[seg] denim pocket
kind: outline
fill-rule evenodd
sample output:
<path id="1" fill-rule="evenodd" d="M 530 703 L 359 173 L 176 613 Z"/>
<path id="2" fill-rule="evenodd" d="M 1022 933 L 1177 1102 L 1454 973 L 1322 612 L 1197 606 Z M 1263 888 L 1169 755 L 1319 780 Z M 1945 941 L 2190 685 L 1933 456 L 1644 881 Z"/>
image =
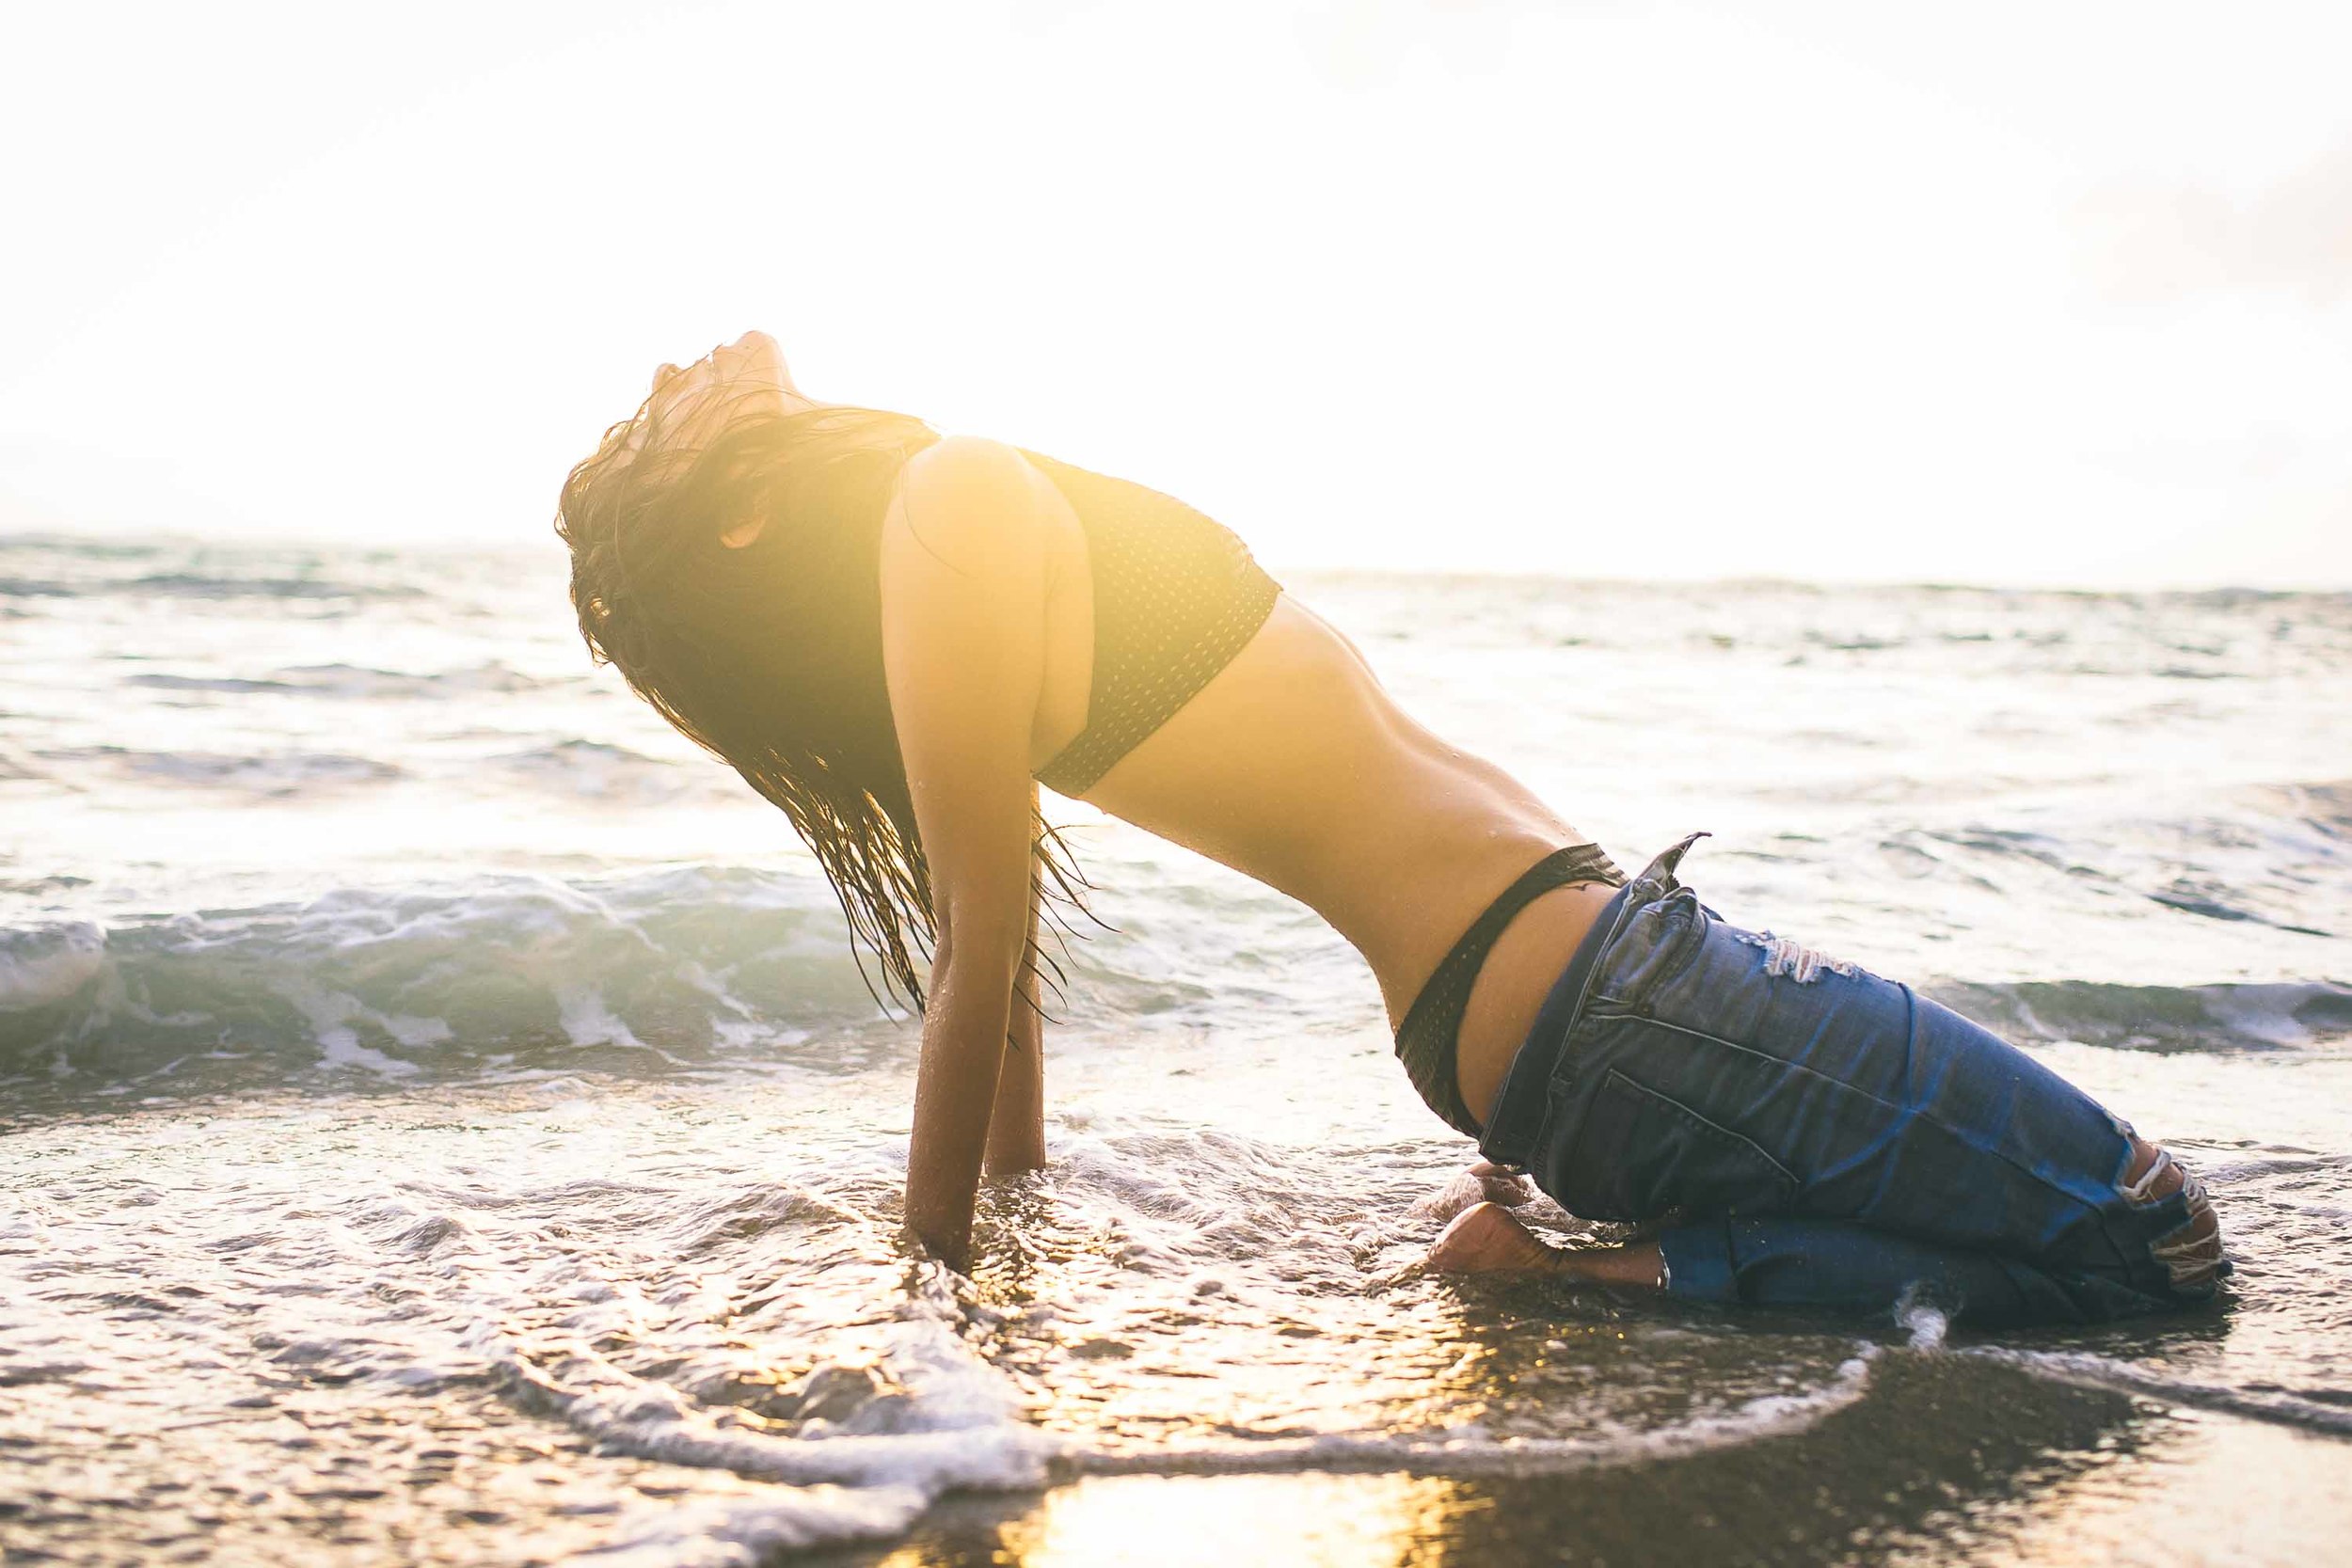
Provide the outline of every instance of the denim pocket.
<path id="1" fill-rule="evenodd" d="M 1673 1214 L 1687 1218 L 1773 1212 L 1789 1207 L 1801 1184 L 1788 1169 L 1752 1141 L 1611 1068 L 1589 1098 L 1582 1124 L 1571 1131 L 1564 1149 L 1555 1143 L 1547 1150 L 1553 1165 L 1547 1190 L 1571 1212 L 1586 1218 L 1640 1222 Z"/>
<path id="2" fill-rule="evenodd" d="M 1596 965 L 1592 993 L 1593 1001 L 1638 1012 L 1643 1002 L 1660 988 L 1672 982 L 1696 961 L 1704 946 L 1709 919 L 1693 894 L 1682 888 L 1639 910 Z"/>

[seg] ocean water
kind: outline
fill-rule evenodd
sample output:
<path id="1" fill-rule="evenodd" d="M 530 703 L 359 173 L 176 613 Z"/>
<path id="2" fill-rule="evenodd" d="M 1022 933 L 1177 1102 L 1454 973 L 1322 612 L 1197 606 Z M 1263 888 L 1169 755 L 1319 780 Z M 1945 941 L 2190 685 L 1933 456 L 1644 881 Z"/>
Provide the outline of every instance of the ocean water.
<path id="1" fill-rule="evenodd" d="M 1551 1284 L 1449 1283 L 1417 1268 L 1471 1151 L 1413 1101 L 1363 966 L 1301 907 L 1076 805 L 1058 808 L 1100 891 L 1048 1043 L 1050 1171 L 987 1195 L 974 1279 L 910 1260 L 894 1239 L 915 1038 L 868 996 L 829 894 L 780 819 L 587 663 L 566 615 L 559 556 L 214 547 L 0 539 L 0 1552 L 27 1560 L 745 1564 L 800 1553 L 882 1564 L 2330 1560 L 2352 1515 L 2352 594 L 2121 594 L 1296 576 L 1290 584 L 1349 632 L 1413 711 L 1540 788 L 1628 865 L 1704 827 L 1685 873 L 1719 910 L 1907 979 L 1992 1022 L 2191 1159 L 2212 1184 L 2240 1272 L 2213 1311 L 2110 1329 L 1971 1337 L 1923 1312 L 1869 1322 L 1720 1313 Z"/>

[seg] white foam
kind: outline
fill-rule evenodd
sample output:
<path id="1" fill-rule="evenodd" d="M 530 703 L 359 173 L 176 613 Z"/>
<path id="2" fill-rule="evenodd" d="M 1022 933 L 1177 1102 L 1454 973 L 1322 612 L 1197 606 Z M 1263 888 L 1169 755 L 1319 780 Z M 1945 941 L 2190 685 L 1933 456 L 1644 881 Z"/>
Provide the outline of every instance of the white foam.
<path id="1" fill-rule="evenodd" d="M 582 984 L 558 988 L 559 1022 L 572 1045 L 579 1047 L 611 1044 L 639 1050 L 651 1050 L 621 1019 L 612 1012 L 598 990 Z"/>
<path id="2" fill-rule="evenodd" d="M 672 1508 L 644 1510 L 621 1521 L 607 1544 L 563 1560 L 580 1568 L 750 1568 L 771 1561 L 776 1554 L 847 1541 L 890 1537 L 901 1533 L 928 1505 L 930 1497 L 919 1487 L 893 1486 L 849 1489 L 828 1485 L 802 1488 L 744 1501 L 705 1502 Z"/>
<path id="3" fill-rule="evenodd" d="M 1897 1323 L 1910 1334 L 1908 1348 L 1915 1353 L 1927 1353 L 1941 1349 L 1948 1333 L 1949 1320 L 1947 1313 L 1931 1304 L 1907 1293 L 1898 1305 L 1895 1314 Z"/>
<path id="4" fill-rule="evenodd" d="M 2303 984 L 2242 984 L 2201 988 L 2201 999 L 2207 1014 L 2236 1036 L 2281 1047 L 2304 1046 L 2313 1042 L 2314 1035 L 2296 1013 L 2316 995 L 2334 988 Z"/>
<path id="5" fill-rule="evenodd" d="M 1975 1346 L 1958 1354 L 2001 1362 L 2058 1382 L 2135 1395 L 2303 1428 L 2352 1435 L 2352 1409 L 2281 1392 L 2262 1392 L 2214 1385 L 2152 1371 L 2089 1353 L 2031 1351 L 1996 1346 Z"/>
<path id="6" fill-rule="evenodd" d="M 1865 1347 L 1836 1369 L 1832 1381 L 1814 1390 L 1759 1397 L 1724 1411 L 1654 1429 L 1564 1438 L 1495 1438 L 1482 1433 L 1351 1434 L 1262 1440 L 1240 1439 L 1065 1452 L 1056 1468 L 1083 1474 L 1257 1473 L 1308 1470 L 1394 1471 L 1454 1475 L 1548 1475 L 1667 1460 L 1801 1433 L 1866 1397 L 1875 1348 Z"/>
<path id="7" fill-rule="evenodd" d="M 103 966 L 105 940 L 102 927 L 90 922 L 76 922 L 35 931 L 10 934 L 8 945 L 0 948 L 0 1010 L 26 1010 L 54 1004 L 72 995 L 91 980 Z"/>
<path id="8" fill-rule="evenodd" d="M 912 1488 L 930 1497 L 951 1487 L 1020 1490 L 1043 1483 L 1047 1462 L 1063 1445 L 1053 1435 L 1016 1423 L 879 1435 L 846 1435 L 813 1438 L 778 1434 L 722 1419 L 732 1413 L 706 1410 L 668 1385 L 637 1378 L 582 1346 L 548 1370 L 534 1363 L 513 1344 L 486 1344 L 485 1358 L 516 1386 L 567 1425 L 617 1451 L 661 1462 L 728 1470 L 741 1476 L 790 1484 Z"/>
<path id="9" fill-rule="evenodd" d="M 841 1486 L 904 1492 L 918 1498 L 916 1510 L 948 1488 L 1023 1489 L 1041 1485 L 1066 1440 L 1027 1424 L 1011 1381 L 966 1346 L 953 1327 L 959 1310 L 944 1271 L 934 1265 L 898 1309 L 884 1341 L 883 1370 L 907 1396 L 887 1434 L 834 1433 L 826 1423 L 811 1421 L 795 1436 L 739 1409 L 707 1406 L 670 1384 L 641 1378 L 617 1366 L 583 1340 L 564 1345 L 561 1355 L 531 1353 L 497 1325 L 506 1313 L 482 1317 L 472 1337 L 475 1348 L 519 1393 L 606 1448 L 647 1459 L 709 1468 L 799 1487 Z M 592 1283 L 574 1276 L 568 1284 L 575 1299 L 587 1298 Z"/>
<path id="10" fill-rule="evenodd" d="M 299 978 L 280 981 L 275 989 L 302 1013 L 310 1025 L 326 1066 L 361 1069 L 385 1077 L 408 1077 L 421 1071 L 418 1066 L 360 1043 L 357 1031 L 350 1026 L 354 1020 L 371 1022 L 403 1044 L 414 1043 L 410 1037 L 436 1038 L 429 1025 L 439 1022 L 404 1019 L 396 1028 L 393 1020 L 349 995 Z M 448 1037 L 444 1024 L 438 1037 Z"/>
<path id="11" fill-rule="evenodd" d="M 1017 1428 L 1026 1433 L 1025 1404 L 1011 1380 L 970 1350 L 954 1327 L 959 1313 L 944 1266 L 930 1263 L 916 1294 L 892 1326 L 885 1342 L 888 1369 L 914 1397 L 921 1424 L 929 1430 L 988 1432 Z"/>

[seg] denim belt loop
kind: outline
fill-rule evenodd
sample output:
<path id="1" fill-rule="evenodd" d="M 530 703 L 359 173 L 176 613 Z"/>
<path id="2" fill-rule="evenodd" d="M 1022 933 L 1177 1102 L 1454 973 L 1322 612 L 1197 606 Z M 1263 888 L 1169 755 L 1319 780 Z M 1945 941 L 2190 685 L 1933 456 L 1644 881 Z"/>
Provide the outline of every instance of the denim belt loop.
<path id="1" fill-rule="evenodd" d="M 1692 832 L 1656 856 L 1630 886 L 1637 887 L 1655 885 L 1656 891 L 1651 897 L 1661 897 L 1679 890 L 1681 886 L 1675 874 L 1681 860 L 1698 839 L 1712 835 L 1708 831 Z"/>
<path id="2" fill-rule="evenodd" d="M 1656 857 L 1640 876 L 1621 889 L 1598 915 L 1546 999 L 1528 1036 L 1515 1054 L 1489 1111 L 1479 1147 L 1483 1157 L 1497 1164 L 1520 1168 L 1540 1140 L 1549 1106 L 1550 1087 L 1560 1054 L 1581 1016 L 1585 997 L 1597 976 L 1602 958 L 1636 911 L 1679 888 L 1673 872 L 1686 852 L 1706 832 L 1692 833 Z"/>

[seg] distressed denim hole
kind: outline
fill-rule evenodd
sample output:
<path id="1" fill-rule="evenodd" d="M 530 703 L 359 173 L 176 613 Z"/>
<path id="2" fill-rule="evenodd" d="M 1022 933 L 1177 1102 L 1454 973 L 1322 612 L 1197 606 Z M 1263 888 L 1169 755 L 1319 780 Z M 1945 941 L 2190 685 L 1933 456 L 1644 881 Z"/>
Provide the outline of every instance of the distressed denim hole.
<path id="1" fill-rule="evenodd" d="M 1815 983 L 1825 971 L 1854 979 L 1862 974 L 1859 967 L 1850 961 L 1835 958 L 1792 939 L 1779 936 L 1768 931 L 1757 933 L 1738 932 L 1740 941 L 1764 950 L 1766 975 L 1772 977 L 1787 977 L 1801 985 Z"/>
<path id="2" fill-rule="evenodd" d="M 2192 1294 L 2209 1293 L 2224 1269 L 2224 1253 L 2216 1214 L 2202 1182 L 2166 1149 L 2132 1136 L 2134 1157 L 2119 1190 L 2126 1202 L 2138 1209 L 2159 1204 L 2177 1193 L 2183 1196 L 2185 1212 L 2184 1223 L 2150 1243 L 2150 1253 L 2165 1269 L 2174 1290 Z"/>

